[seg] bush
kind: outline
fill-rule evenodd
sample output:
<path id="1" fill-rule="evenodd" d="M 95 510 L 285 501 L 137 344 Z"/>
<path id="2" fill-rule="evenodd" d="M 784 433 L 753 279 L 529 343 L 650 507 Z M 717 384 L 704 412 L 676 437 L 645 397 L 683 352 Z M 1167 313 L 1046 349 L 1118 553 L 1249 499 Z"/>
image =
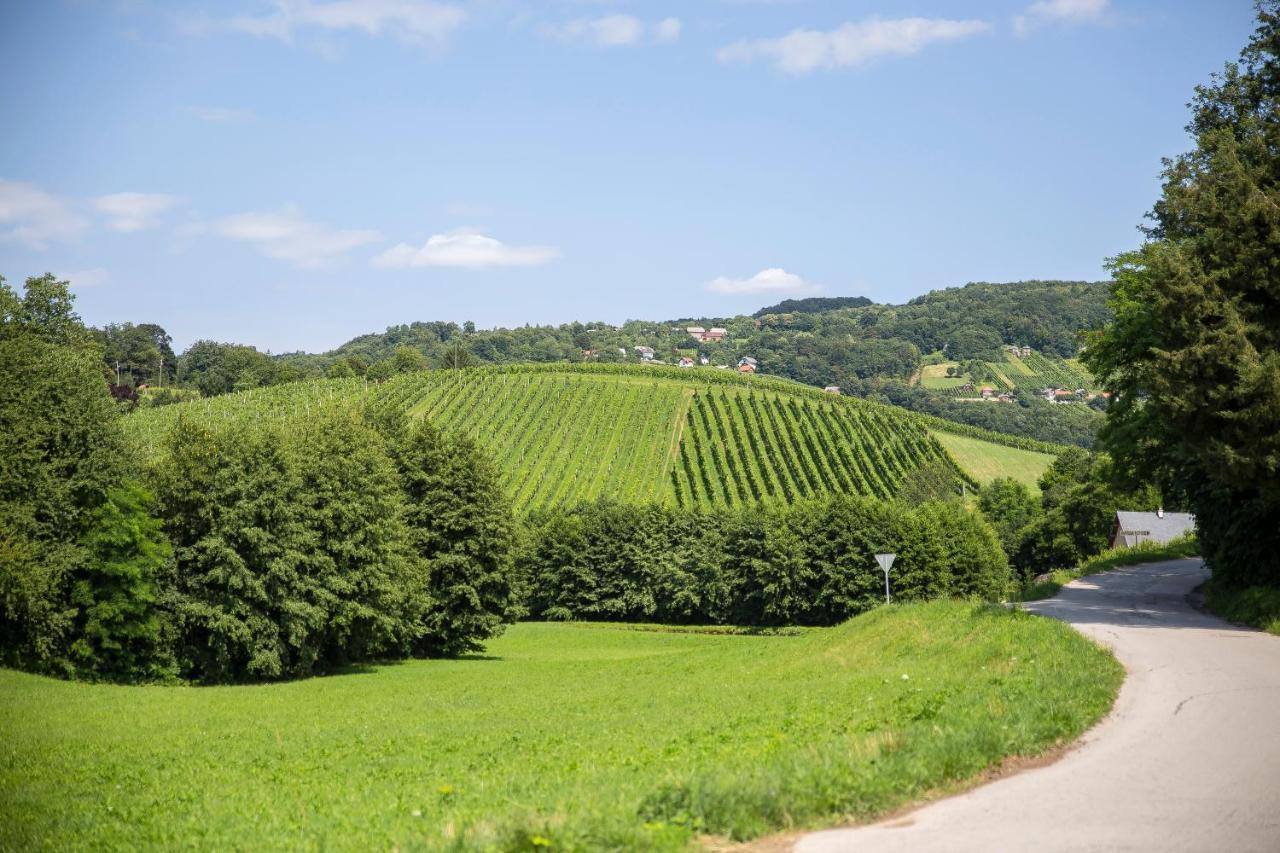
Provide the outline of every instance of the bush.
<path id="1" fill-rule="evenodd" d="M 159 499 L 178 565 L 169 603 L 175 617 L 178 666 L 184 676 L 210 682 L 306 676 L 377 656 L 403 654 L 421 633 L 427 602 L 424 571 L 410 551 L 404 504 L 395 471 L 381 436 L 350 412 L 323 413 L 293 430 L 243 423 L 211 428 L 180 419 L 169 437 L 168 455 L 155 472 Z"/>
<path id="2" fill-rule="evenodd" d="M 629 507 L 604 500 L 531 517 L 521 564 L 530 585 L 529 610 L 536 618 L 727 624 L 760 626 L 836 624 L 883 601 L 883 576 L 872 556 L 885 550 L 898 554 L 891 576 L 895 599 L 916 599 L 955 595 L 1000 599 L 1009 591 L 1009 567 L 990 524 L 957 502 L 929 503 L 914 509 L 861 497 L 842 496 L 802 501 L 790 506 L 766 504 L 719 512 L 688 512 L 661 506 Z"/>

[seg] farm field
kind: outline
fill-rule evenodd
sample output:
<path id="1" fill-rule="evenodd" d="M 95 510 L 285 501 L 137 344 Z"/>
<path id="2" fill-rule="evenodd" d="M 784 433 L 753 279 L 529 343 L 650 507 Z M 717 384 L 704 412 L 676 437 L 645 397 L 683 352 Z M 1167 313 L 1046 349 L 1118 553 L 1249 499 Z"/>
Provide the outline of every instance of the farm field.
<path id="1" fill-rule="evenodd" d="M 736 636 L 640 631 L 586 624 L 520 623 L 489 644 L 486 657 L 368 667 L 347 674 L 267 686 L 185 688 L 76 684 L 0 669 L 0 849 L 193 848 L 213 849 L 682 848 L 697 834 L 750 838 L 784 828 L 869 818 L 936 791 L 956 790 L 1008 755 L 1033 755 L 1078 735 L 1109 709 L 1122 676 L 1116 661 L 1062 623 L 973 603 L 937 601 L 879 609 L 835 628 L 808 630 L 796 636 Z"/>
<path id="2" fill-rule="evenodd" d="M 921 368 L 921 386 L 927 389 L 936 390 L 950 389 L 961 385 L 970 380 L 964 377 L 950 377 L 946 375 L 946 369 L 959 366 L 957 362 L 946 362 L 941 364 L 926 365 Z"/>
<path id="3" fill-rule="evenodd" d="M 893 407 L 828 395 L 804 385 L 762 377 L 742 377 L 717 371 L 646 368 L 611 370 L 523 366 L 414 373 L 375 387 L 352 379 L 293 384 L 140 412 L 125 422 L 144 454 L 158 452 L 167 430 L 183 412 L 194 418 L 221 419 L 302 416 L 322 406 L 385 406 L 470 436 L 494 455 L 506 490 L 521 511 L 606 497 L 625 502 L 708 507 L 844 493 L 891 497 L 905 476 L 921 464 L 952 464 L 930 432 L 911 413 Z"/>
<path id="4" fill-rule="evenodd" d="M 980 484 L 984 484 L 998 477 L 1011 477 L 1027 485 L 1034 493 L 1038 493 L 1038 480 L 1054 460 L 1054 456 L 1050 454 L 998 445 L 969 437 L 934 431 L 933 436 L 951 455 L 958 465 L 969 474 Z"/>

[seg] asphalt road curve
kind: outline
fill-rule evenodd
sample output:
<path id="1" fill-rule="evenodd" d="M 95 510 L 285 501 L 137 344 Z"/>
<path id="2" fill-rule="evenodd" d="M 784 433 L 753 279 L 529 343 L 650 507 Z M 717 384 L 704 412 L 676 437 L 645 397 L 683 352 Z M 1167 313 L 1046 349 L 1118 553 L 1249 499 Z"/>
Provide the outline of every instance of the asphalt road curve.
<path id="1" fill-rule="evenodd" d="M 1112 713 L 1057 762 L 1007 777 L 875 825 L 817 832 L 800 838 L 795 849 L 804 853 L 839 851 L 1156 851 L 1280 851 L 1280 637 L 1238 627 L 1199 612 L 1187 603 L 1186 595 L 1209 576 L 1198 559 L 1186 559 L 1125 568 L 1074 581 L 1052 599 L 1027 605 L 1029 610 L 1063 620 L 1110 647 L 1129 672 Z"/>

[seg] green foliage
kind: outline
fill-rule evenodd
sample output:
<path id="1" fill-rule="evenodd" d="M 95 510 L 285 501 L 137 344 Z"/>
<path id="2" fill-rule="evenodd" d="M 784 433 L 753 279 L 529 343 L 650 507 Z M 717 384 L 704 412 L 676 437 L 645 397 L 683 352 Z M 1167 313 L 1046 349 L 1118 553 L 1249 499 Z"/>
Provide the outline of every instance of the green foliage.
<path id="1" fill-rule="evenodd" d="M 1257 628 L 1280 636 L 1280 588 L 1259 586 L 1235 589 L 1212 579 L 1205 586 L 1206 599 L 1209 610 L 1229 621 Z"/>
<path id="2" fill-rule="evenodd" d="M 126 681 L 160 677 L 167 673 L 167 652 L 162 639 L 161 611 L 158 605 L 162 577 L 169 564 L 171 549 L 160 522 L 151 515 L 153 496 L 136 483 L 126 483 L 110 492 L 107 500 L 97 511 L 81 543 L 88 558 L 73 578 L 70 599 L 77 612 L 69 654 L 78 676 Z"/>
<path id="3" fill-rule="evenodd" d="M 930 501 L 944 501 L 950 499 L 958 499 L 961 488 L 960 478 L 956 476 L 955 464 L 940 460 L 917 466 L 904 477 L 895 494 L 894 498 L 911 506 Z"/>
<path id="4" fill-rule="evenodd" d="M 1073 451 L 1062 454 L 1040 479 L 1042 512 L 1022 531 L 1020 543 L 1011 558 L 1025 579 L 1056 570 L 1071 567 L 1107 548 L 1113 531 L 1116 511 L 1121 509 L 1156 508 L 1164 503 L 1153 486 L 1116 487 L 1112 462 L 1104 455 Z"/>
<path id="5" fill-rule="evenodd" d="M 704 832 L 739 838 L 884 815 L 912 801 L 979 781 L 1008 756 L 1034 757 L 1078 736 L 1107 712 L 1124 675 L 1118 663 L 1096 645 L 1057 621 L 967 603 L 942 601 L 882 608 L 845 625 L 791 636 L 732 636 L 623 630 L 591 625 L 519 624 L 489 645 L 490 659 L 415 661 L 298 683 L 191 690 L 128 689 L 66 683 L 0 670 L 0 735 L 7 759 L 0 763 L 0 798 L 0 849 L 167 848 L 293 850 L 321 845 L 357 848 L 511 850 L 539 839 L 552 849 L 687 850 Z"/>
<path id="6" fill-rule="evenodd" d="M 161 326 L 149 323 L 118 323 L 91 330 L 103 350 L 103 368 L 110 381 L 120 385 L 135 386 L 146 383 L 169 384 L 174 380 L 177 368 L 177 358 L 172 349 L 170 336 Z"/>
<path id="7" fill-rule="evenodd" d="M 1279 256 L 1275 235 L 1280 228 L 1280 3 L 1266 0 L 1258 5 L 1259 26 L 1240 58 L 1195 93 L 1189 127 L 1196 149 L 1166 162 L 1163 195 L 1154 207 L 1148 243 L 1112 262 L 1116 281 L 1112 294 L 1115 323 L 1091 342 L 1086 361 L 1114 396 L 1102 438 L 1127 477 L 1157 481 L 1167 493 L 1182 495 L 1195 511 L 1205 556 L 1223 586 L 1280 585 L 1280 396 L 1280 293 L 1275 272 Z"/>
<path id="8" fill-rule="evenodd" d="M 184 385 L 193 387 L 206 397 L 292 381 L 300 377 L 298 370 L 248 346 L 202 340 L 196 342 L 183 353 L 179 360 L 179 378 Z"/>
<path id="9" fill-rule="evenodd" d="M 433 605 L 425 618 L 425 632 L 413 642 L 416 653 L 430 656 L 453 656 L 482 649 L 484 641 L 501 633 L 504 627 L 522 614 L 520 585 L 515 575 L 512 510 L 491 460 L 468 438 L 443 434 L 429 423 L 419 421 L 403 432 L 392 448 L 407 501 L 406 516 L 412 550 L 425 562 L 429 577 L 428 592 Z"/>
<path id="10" fill-rule="evenodd" d="M 1022 532 L 1041 512 L 1040 502 L 1034 499 L 1026 485 L 1012 478 L 997 478 L 983 487 L 978 499 L 978 507 L 995 529 L 1006 554 L 1016 553 L 1022 539 Z"/>
<path id="11" fill-rule="evenodd" d="M 1010 589 L 1009 567 L 995 534 L 985 520 L 956 502 L 928 503 L 916 508 L 848 496 L 800 501 L 792 506 L 768 505 L 710 513 L 675 511 L 652 505 L 637 508 L 603 501 L 533 516 L 522 563 L 529 582 L 531 614 L 540 618 L 755 625 L 832 625 L 883 602 L 883 577 L 872 555 L 886 550 L 899 554 L 891 576 L 895 599 L 905 600 L 954 595 L 1000 600 Z"/>
<path id="12" fill-rule="evenodd" d="M 0 397 L 0 555 L 0 657 L 13 664 L 59 674 L 94 668 L 94 662 L 71 652 L 76 630 L 87 619 L 83 609 L 99 592 L 83 586 L 104 579 L 81 541 L 100 519 L 99 512 L 124 473 L 126 462 L 118 414 L 100 370 L 100 351 L 72 308 L 72 297 L 65 284 L 48 275 L 28 280 L 22 298 L 0 280 L 0 371 L 7 379 L 6 393 Z"/>
<path id="13" fill-rule="evenodd" d="M 277 424 L 200 425 L 180 418 L 168 438 L 166 455 L 154 468 L 153 478 L 178 565 L 170 605 L 176 622 L 178 667 L 183 676 L 211 681 L 300 677 L 376 656 L 403 653 L 419 634 L 426 609 L 425 574 L 410 552 L 398 479 L 382 438 L 355 414 L 338 410 L 315 414 L 288 430 Z"/>

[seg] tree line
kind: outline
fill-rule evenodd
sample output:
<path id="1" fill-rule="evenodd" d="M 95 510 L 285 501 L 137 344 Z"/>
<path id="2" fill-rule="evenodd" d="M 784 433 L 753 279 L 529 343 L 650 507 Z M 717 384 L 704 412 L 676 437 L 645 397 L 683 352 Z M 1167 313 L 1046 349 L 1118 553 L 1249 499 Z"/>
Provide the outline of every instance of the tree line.
<path id="1" fill-rule="evenodd" d="M 391 414 L 337 406 L 290 419 L 201 422 L 180 417 L 165 438 L 161 454 L 146 461 L 128 444 L 100 366 L 103 351 L 75 314 L 66 284 L 49 276 L 29 279 L 21 297 L 0 279 L 0 367 L 16 386 L 0 400 L 0 660 L 9 665 L 65 676 L 119 680 L 168 679 L 221 682 L 301 677 L 364 661 L 393 657 L 452 655 L 473 651 L 521 613 L 511 510 L 490 460 L 470 442 Z"/>

